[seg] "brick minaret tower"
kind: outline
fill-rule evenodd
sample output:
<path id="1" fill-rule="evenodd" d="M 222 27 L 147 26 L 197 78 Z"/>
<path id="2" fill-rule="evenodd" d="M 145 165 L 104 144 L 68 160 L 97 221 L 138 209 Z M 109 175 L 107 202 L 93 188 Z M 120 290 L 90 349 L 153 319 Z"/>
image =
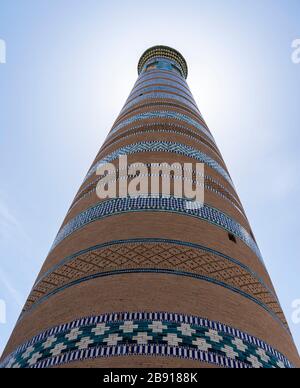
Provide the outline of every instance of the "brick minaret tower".
<path id="1" fill-rule="evenodd" d="M 286 321 L 245 213 L 221 154 L 194 100 L 186 81 L 188 71 L 185 59 L 176 50 L 163 46 L 156 46 L 146 51 L 141 58 L 138 67 L 139 76 L 129 97 L 79 190 L 70 208 L 21 314 L 1 360 L 3 367 L 156 367 L 243 367 L 281 368 L 299 365 L 299 357 Z M 127 172 L 119 168 L 118 158 L 127 155 L 128 164 L 174 163 L 204 163 L 204 174 L 191 173 L 194 181 L 202 180 L 205 196 L 204 207 L 192 208 L 187 206 L 187 199 L 173 195 L 168 197 L 156 196 L 119 197 L 102 200 L 97 195 L 96 188 L 101 176 L 97 175 L 97 168 L 106 162 L 114 164 L 118 170 L 112 180 L 126 182 L 123 178 Z M 178 171 L 172 171 L 172 181 L 176 179 Z M 150 169 L 148 179 L 152 178 Z"/>

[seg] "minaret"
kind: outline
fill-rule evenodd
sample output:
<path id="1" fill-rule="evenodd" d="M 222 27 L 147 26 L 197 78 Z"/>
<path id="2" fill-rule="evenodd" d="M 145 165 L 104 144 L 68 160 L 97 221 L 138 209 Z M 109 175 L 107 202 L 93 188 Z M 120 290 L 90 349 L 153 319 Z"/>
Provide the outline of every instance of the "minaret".
<path id="1" fill-rule="evenodd" d="M 157 46 L 145 51 L 138 64 L 138 78 L 131 93 L 82 184 L 73 202 L 30 294 L 2 357 L 2 367 L 30 368 L 67 367 L 207 367 L 252 368 L 288 368 L 300 365 L 299 357 L 286 321 L 245 213 L 219 149 L 197 106 L 186 81 L 188 73 L 187 63 L 181 54 L 169 47 Z M 154 176 L 165 179 L 159 164 L 174 165 L 169 178 L 172 183 L 187 181 L 189 175 L 194 187 L 199 183 L 204 193 L 204 205 L 191 207 L 192 200 L 175 194 L 175 189 L 168 195 L 144 195 L 129 196 L 125 189 L 128 182 L 141 178 L 141 171 L 136 168 L 143 163 L 143 178 L 152 184 Z M 107 186 L 118 187 L 116 197 L 99 198 L 99 183 L 105 177 Z M 98 172 L 107 163 L 116 168 L 114 173 Z M 196 170 L 196 163 L 204 166 L 203 170 Z M 133 169 L 119 163 L 127 162 Z"/>

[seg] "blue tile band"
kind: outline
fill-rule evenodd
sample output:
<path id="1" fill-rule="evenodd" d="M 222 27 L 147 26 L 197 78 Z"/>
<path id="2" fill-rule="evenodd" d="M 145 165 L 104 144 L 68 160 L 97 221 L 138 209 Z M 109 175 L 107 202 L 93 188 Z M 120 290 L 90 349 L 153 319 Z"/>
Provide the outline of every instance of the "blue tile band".
<path id="1" fill-rule="evenodd" d="M 183 85 L 177 82 L 171 81 L 173 80 L 168 80 L 164 78 L 156 78 L 151 80 L 138 84 L 140 85 L 134 86 L 134 87 L 131 93 L 135 92 L 136 93 L 146 87 L 160 84 L 161 85 L 173 86 L 181 90 L 185 93 L 193 97 L 192 93 L 190 91 L 187 86 L 183 86 Z"/>
<path id="2" fill-rule="evenodd" d="M 248 220 L 243 211 L 241 207 L 237 206 L 238 202 L 228 191 L 225 187 L 220 184 L 218 189 L 214 188 L 212 184 L 208 183 L 204 184 L 198 180 L 193 180 L 193 185 L 197 184 L 197 185 L 205 190 L 209 191 L 225 200 L 227 202 L 243 217 L 248 225 Z M 99 177 L 88 184 L 89 185 L 84 186 L 76 196 L 71 206 L 68 211 L 68 215 L 74 207 L 81 201 L 86 198 L 95 193 L 97 188 L 97 184 L 102 178 L 100 175 Z M 116 184 L 119 180 L 113 175 L 110 180 L 105 181 L 108 184 Z M 207 179 L 212 183 L 218 184 L 212 177 L 208 176 L 203 176 L 202 178 Z M 145 175 L 143 174 L 139 176 L 151 178 L 155 175 L 149 174 Z M 181 178 L 183 185 L 185 181 L 190 181 L 186 178 Z M 120 173 L 120 170 L 116 168 L 116 173 Z M 150 168 L 146 163 L 145 166 Z M 167 178 L 170 176 L 166 176 Z M 224 191 L 226 194 L 225 196 Z"/>
<path id="3" fill-rule="evenodd" d="M 216 154 L 219 159 L 224 162 L 220 153 L 216 145 L 211 143 L 210 141 L 206 139 L 204 141 L 202 134 L 195 130 L 190 129 L 175 123 L 166 123 L 154 122 L 150 124 L 149 123 L 137 125 L 131 127 L 122 132 L 122 135 L 116 133 L 114 137 L 119 139 L 108 138 L 103 145 L 97 155 L 97 159 L 104 149 L 113 144 L 117 144 L 123 140 L 121 139 L 127 138 L 135 134 L 139 135 L 145 133 L 164 133 L 173 134 L 186 137 L 191 140 L 200 145 L 206 147 L 211 151 Z M 201 140 L 197 137 L 200 136 Z M 132 132 L 132 134 L 129 133 Z"/>
<path id="4" fill-rule="evenodd" d="M 120 156 L 136 154 L 136 153 L 159 152 L 173 153 L 195 159 L 198 162 L 205 164 L 216 171 L 234 188 L 231 178 L 225 169 L 217 162 L 213 158 L 202 152 L 192 147 L 179 143 L 163 141 L 149 141 L 145 142 L 141 142 L 127 145 L 118 149 L 97 162 L 93 165 L 87 174 L 85 181 L 91 176 L 96 173 L 97 169 L 101 166 L 105 164 L 109 163 L 119 158 Z"/>
<path id="5" fill-rule="evenodd" d="M 47 368 L 72 362 L 98 358 L 120 356 L 153 356 L 182 358 L 211 364 L 227 368 L 294 368 L 287 358 L 275 349 L 261 340 L 237 329 L 221 323 L 198 317 L 166 312 L 122 312 L 82 318 L 50 329 L 38 335 L 19 347 L 0 364 L 0 368 Z"/>
<path id="6" fill-rule="evenodd" d="M 166 212 L 179 214 L 194 217 L 208 222 L 233 234 L 247 245 L 253 251 L 263 264 L 263 260 L 261 254 L 257 245 L 245 228 L 225 214 L 218 210 L 207 205 L 193 209 L 189 209 L 190 201 L 180 198 L 168 197 L 170 198 L 152 197 L 138 197 L 136 198 L 117 198 L 101 202 L 94 206 L 89 208 L 75 217 L 60 230 L 52 246 L 52 250 L 62 241 L 76 231 L 92 222 L 100 220 L 107 217 L 130 212 Z"/>
<path id="7" fill-rule="evenodd" d="M 136 105 L 145 100 L 167 100 L 165 99 L 180 101 L 178 102 L 182 103 L 192 109 L 196 114 L 200 114 L 195 104 L 191 102 L 190 101 L 189 99 L 175 94 L 169 93 L 157 92 L 154 92 L 150 93 L 144 94 L 135 98 L 130 102 L 125 103 L 125 104 L 120 113 L 120 115 L 121 115 L 132 107 Z"/>
<path id="8" fill-rule="evenodd" d="M 196 108 L 197 106 L 191 94 L 182 90 L 182 89 L 168 85 L 154 85 L 152 84 L 151 86 L 139 88 L 138 90 L 133 90 L 126 101 L 125 105 L 134 99 L 146 93 L 155 92 L 174 93 L 186 99 L 192 103 Z"/>
<path id="9" fill-rule="evenodd" d="M 138 121 L 150 119 L 172 119 L 184 122 L 196 128 L 201 132 L 207 136 L 214 144 L 215 142 L 213 137 L 210 133 L 204 126 L 197 121 L 188 116 L 178 112 L 172 111 L 165 111 L 157 111 L 145 112 L 132 116 L 128 119 L 124 119 L 115 126 L 114 126 L 109 134 L 109 136 L 121 129 L 129 125 Z"/>
<path id="10" fill-rule="evenodd" d="M 145 73 L 141 74 L 138 78 L 136 82 L 136 85 L 146 80 L 151 79 L 158 78 L 162 78 L 166 77 L 167 78 L 175 81 L 187 87 L 188 87 L 188 85 L 186 81 L 181 77 L 174 74 L 175 73 L 164 71 L 155 70 Z"/>

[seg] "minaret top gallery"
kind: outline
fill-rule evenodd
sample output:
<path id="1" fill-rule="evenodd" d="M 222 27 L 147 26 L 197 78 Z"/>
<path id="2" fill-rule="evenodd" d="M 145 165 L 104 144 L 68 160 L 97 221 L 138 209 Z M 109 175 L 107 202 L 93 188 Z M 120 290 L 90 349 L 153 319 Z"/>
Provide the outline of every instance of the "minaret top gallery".
<path id="1" fill-rule="evenodd" d="M 158 46 L 148 49 L 142 56 L 138 65 L 138 78 L 128 98 L 74 199 L 29 296 L 3 355 L 1 367 L 38 368 L 63 367 L 180 367 L 289 368 L 300 365 L 298 354 L 282 310 L 247 218 L 219 149 L 197 106 L 186 81 L 188 74 L 187 62 L 179 52 L 166 46 Z"/>

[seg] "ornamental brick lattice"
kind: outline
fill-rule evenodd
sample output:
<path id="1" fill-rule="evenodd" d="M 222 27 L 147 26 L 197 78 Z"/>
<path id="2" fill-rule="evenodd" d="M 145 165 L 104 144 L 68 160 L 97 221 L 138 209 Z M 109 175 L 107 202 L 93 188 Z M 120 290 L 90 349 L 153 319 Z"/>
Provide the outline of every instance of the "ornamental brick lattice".
<path id="1" fill-rule="evenodd" d="M 1 359 L 1 367 L 30 368 L 70 367 L 175 367 L 290 368 L 299 365 L 299 357 L 286 321 L 245 213 L 219 149 L 199 110 L 187 84 L 188 66 L 182 55 L 174 49 L 164 46 L 156 46 L 146 51 L 139 61 L 137 82 L 84 180 L 72 204 L 29 296 Z M 158 179 L 164 179 L 160 169 L 162 162 L 173 166 L 169 179 L 171 188 L 170 195 L 120 195 L 120 188 L 114 198 L 99 199 L 97 188 L 104 174 L 108 184 L 116 183 L 126 184 L 140 178 L 141 172 L 137 167 L 133 173 L 121 168 L 119 162 L 119 156 L 126 157 L 129 167 L 144 164 L 144 177 L 152 184 L 153 173 L 151 166 L 158 166 Z M 186 180 L 186 169 L 181 176 L 178 171 L 186 162 L 189 166 L 193 187 L 200 181 L 204 194 L 204 203 L 200 206 L 190 206 L 193 200 L 175 194 L 175 179 Z M 99 168 L 107 163 L 117 168 L 111 178 L 105 173 L 99 175 Z M 192 166 L 200 162 L 204 168 L 202 173 Z"/>

